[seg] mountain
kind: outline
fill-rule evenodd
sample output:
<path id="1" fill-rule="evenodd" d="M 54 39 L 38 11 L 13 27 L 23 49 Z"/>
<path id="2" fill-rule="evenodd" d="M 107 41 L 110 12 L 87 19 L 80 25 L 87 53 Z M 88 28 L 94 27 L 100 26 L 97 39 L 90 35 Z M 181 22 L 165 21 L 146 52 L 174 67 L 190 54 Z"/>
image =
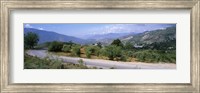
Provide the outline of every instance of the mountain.
<path id="1" fill-rule="evenodd" d="M 33 32 L 37 34 L 38 34 L 39 38 L 39 42 L 38 43 L 40 44 L 46 42 L 56 41 L 67 42 L 71 41 L 75 43 L 84 44 L 88 42 L 87 40 L 82 39 L 71 36 L 67 36 L 67 35 L 60 34 L 53 32 L 42 30 L 40 30 L 32 28 L 24 28 L 24 34 L 28 33 L 29 32 Z"/>
<path id="2" fill-rule="evenodd" d="M 174 27 L 168 27 L 164 29 L 160 29 L 151 31 L 148 31 L 141 33 L 133 35 L 129 36 L 131 35 L 122 37 L 119 39 L 123 42 L 130 42 L 134 44 L 140 44 L 144 43 L 149 44 L 156 42 L 163 42 L 168 40 L 172 40 L 176 39 L 176 27 L 172 26 Z"/>
<path id="3" fill-rule="evenodd" d="M 119 38 L 124 36 L 131 35 L 129 34 L 133 35 L 136 33 L 131 32 L 133 33 L 112 33 L 104 34 L 100 34 L 90 35 L 84 36 L 84 38 L 89 39 L 91 39 L 92 41 L 92 39 L 97 41 L 106 40 Z"/>

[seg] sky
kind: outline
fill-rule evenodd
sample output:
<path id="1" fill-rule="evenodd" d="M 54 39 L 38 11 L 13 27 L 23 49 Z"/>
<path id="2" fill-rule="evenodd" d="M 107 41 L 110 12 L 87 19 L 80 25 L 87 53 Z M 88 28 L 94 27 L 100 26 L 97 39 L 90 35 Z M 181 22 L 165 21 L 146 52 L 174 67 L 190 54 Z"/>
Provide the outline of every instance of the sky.
<path id="1" fill-rule="evenodd" d="M 37 23 L 35 24 L 25 23 L 24 26 L 24 28 L 33 28 L 41 30 L 49 31 L 54 32 L 61 34 L 72 36 L 78 37 L 82 37 L 88 35 L 104 34 L 113 33 L 127 33 L 132 32 L 139 33 L 143 32 L 148 31 L 159 29 L 165 29 L 167 27 L 174 26 L 177 24 L 115 24 L 97 23 L 77 23 L 71 24 L 73 23 L 59 24 L 41 24 Z"/>

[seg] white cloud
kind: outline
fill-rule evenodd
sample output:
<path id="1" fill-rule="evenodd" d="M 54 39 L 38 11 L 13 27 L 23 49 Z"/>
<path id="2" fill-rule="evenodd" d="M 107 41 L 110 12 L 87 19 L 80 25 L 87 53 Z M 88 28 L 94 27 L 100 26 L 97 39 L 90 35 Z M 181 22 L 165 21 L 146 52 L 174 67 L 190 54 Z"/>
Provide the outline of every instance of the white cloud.
<path id="1" fill-rule="evenodd" d="M 26 24 L 25 27 L 26 28 L 33 28 L 30 24 Z"/>

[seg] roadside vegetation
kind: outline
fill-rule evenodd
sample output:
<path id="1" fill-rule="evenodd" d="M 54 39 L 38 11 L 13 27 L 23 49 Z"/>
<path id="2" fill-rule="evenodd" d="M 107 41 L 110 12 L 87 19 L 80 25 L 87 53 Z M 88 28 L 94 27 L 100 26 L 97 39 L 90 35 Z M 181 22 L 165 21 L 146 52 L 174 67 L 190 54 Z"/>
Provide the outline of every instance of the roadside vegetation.
<path id="1" fill-rule="evenodd" d="M 94 59 L 101 59 L 118 61 L 127 62 L 133 62 L 137 61 L 144 62 L 155 62 L 153 63 L 160 62 L 175 63 L 176 61 L 176 50 L 175 52 L 176 47 L 176 45 L 175 47 L 176 41 L 174 40 L 168 40 L 164 42 L 148 44 L 142 44 L 143 46 L 142 48 L 138 48 L 134 47 L 132 43 L 126 42 L 124 45 L 119 39 L 115 39 L 110 45 L 103 46 L 99 41 L 97 44 L 87 45 L 82 45 L 71 42 L 61 42 L 55 41 L 48 43 L 48 51 L 51 52 L 58 54 L 56 55 L 61 55 L 75 57 L 87 58 Z"/>
<path id="2" fill-rule="evenodd" d="M 96 67 L 89 67 L 85 66 L 83 61 L 81 60 L 79 60 L 79 64 L 67 63 L 66 63 L 61 60 L 53 60 L 48 58 L 44 58 L 42 59 L 37 57 L 26 55 L 28 54 L 25 54 L 24 59 L 24 69 L 96 69 Z"/>

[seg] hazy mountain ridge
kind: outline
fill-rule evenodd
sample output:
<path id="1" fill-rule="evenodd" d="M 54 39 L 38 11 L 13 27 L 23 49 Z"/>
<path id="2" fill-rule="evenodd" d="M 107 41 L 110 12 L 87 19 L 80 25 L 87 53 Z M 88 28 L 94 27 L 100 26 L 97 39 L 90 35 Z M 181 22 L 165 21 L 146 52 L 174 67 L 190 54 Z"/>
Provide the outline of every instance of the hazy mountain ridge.
<path id="1" fill-rule="evenodd" d="M 137 33 L 131 32 L 129 33 L 115 33 L 101 34 L 90 35 L 83 37 L 86 39 L 93 39 L 97 41 L 102 40 L 114 39 L 118 38 L 129 35 L 133 35 Z"/>
<path id="2" fill-rule="evenodd" d="M 59 34 L 55 32 L 46 31 L 44 30 L 40 30 L 32 28 L 24 28 L 24 34 L 28 33 L 29 32 L 33 32 L 37 34 L 38 34 L 39 38 L 39 43 L 49 42 L 54 41 L 69 42 L 70 41 L 81 44 L 87 43 L 89 41 L 86 40 L 71 36 L 63 35 L 64 34 Z"/>

